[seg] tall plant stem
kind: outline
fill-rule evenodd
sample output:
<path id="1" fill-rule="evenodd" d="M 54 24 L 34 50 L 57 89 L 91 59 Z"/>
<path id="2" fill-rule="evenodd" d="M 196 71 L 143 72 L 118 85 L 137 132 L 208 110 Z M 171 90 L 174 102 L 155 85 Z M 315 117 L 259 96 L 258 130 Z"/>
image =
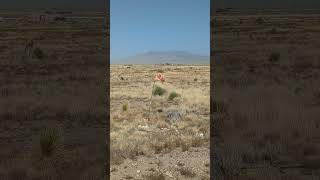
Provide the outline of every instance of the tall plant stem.
<path id="1" fill-rule="evenodd" d="M 147 118 L 149 122 L 150 118 L 150 114 L 152 102 L 153 93 L 155 82 L 154 80 L 153 84 L 150 98 L 150 102 L 148 114 L 148 118 Z"/>

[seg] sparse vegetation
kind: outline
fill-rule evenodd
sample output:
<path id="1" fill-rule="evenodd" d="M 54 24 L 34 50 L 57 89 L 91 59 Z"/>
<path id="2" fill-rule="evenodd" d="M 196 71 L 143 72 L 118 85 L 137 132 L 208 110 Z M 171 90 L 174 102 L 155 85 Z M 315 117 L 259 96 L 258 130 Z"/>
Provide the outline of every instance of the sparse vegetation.
<path id="1" fill-rule="evenodd" d="M 174 91 L 170 93 L 168 99 L 170 101 L 171 101 L 175 98 L 181 96 L 179 94 Z"/>
<path id="2" fill-rule="evenodd" d="M 136 177 L 138 169 L 148 166 L 154 170 L 140 172 L 143 179 L 160 179 L 170 177 L 181 179 L 191 176 L 194 178 L 208 175 L 209 167 L 204 165 L 199 167 L 202 171 L 183 172 L 183 176 L 177 168 L 167 173 L 168 163 L 163 163 L 169 159 L 175 161 L 182 159 L 185 168 L 191 169 L 195 162 L 206 160 L 209 158 L 209 135 L 210 131 L 209 111 L 209 66 L 185 66 L 159 65 L 161 68 L 166 69 L 166 79 L 163 84 L 159 81 L 154 82 L 154 86 L 150 86 L 150 79 L 159 68 L 158 66 L 132 65 L 130 69 L 134 75 L 133 79 L 139 79 L 139 83 L 131 81 L 124 85 L 121 80 L 117 77 L 119 71 L 124 67 L 120 65 L 111 65 L 111 110 L 110 134 L 111 144 L 111 167 L 118 170 L 111 172 L 111 179 L 118 179 L 125 178 L 123 172 L 129 170 L 135 173 L 127 173 L 132 177 Z M 194 79 L 191 78 L 185 81 L 181 81 L 190 71 L 191 67 L 198 70 L 197 77 L 202 79 L 198 86 L 193 86 Z M 130 110 L 122 114 L 114 105 L 120 103 L 121 108 L 126 101 L 130 101 Z M 176 93 L 182 91 L 182 86 L 185 97 L 173 102 L 180 94 Z M 196 154 L 199 158 L 189 163 L 190 159 L 192 154 Z M 138 163 L 134 168 L 130 163 Z M 157 160 L 156 158 L 158 154 L 162 155 Z M 155 172 L 163 172 L 161 176 Z M 150 106 L 150 118 L 148 118 L 149 110 Z"/>
<path id="3" fill-rule="evenodd" d="M 258 17 L 255 21 L 256 23 L 260 25 L 265 23 L 265 21 L 263 17 Z"/>
<path id="4" fill-rule="evenodd" d="M 196 174 L 190 169 L 182 167 L 178 169 L 180 171 L 181 175 L 182 175 L 189 178 L 195 177 Z"/>
<path id="5" fill-rule="evenodd" d="M 280 53 L 276 52 L 272 52 L 269 56 L 269 62 L 274 63 L 279 61 L 280 57 Z"/>
<path id="6" fill-rule="evenodd" d="M 44 52 L 39 48 L 35 48 L 33 52 L 33 55 L 38 59 L 43 59 L 45 56 Z"/>
<path id="7" fill-rule="evenodd" d="M 1 119 L 0 136 L 6 138 L 0 138 L 1 149 L 0 154 L 0 180 L 36 180 L 53 179 L 68 180 L 91 179 L 103 179 L 105 156 L 105 143 L 106 131 L 99 131 L 105 127 L 107 116 L 107 93 L 104 88 L 106 71 L 100 57 L 104 56 L 100 49 L 102 44 L 97 43 L 97 39 L 101 39 L 104 35 L 100 31 L 103 27 L 103 18 L 87 22 L 88 27 L 97 27 L 87 31 L 82 21 L 75 20 L 67 24 L 50 19 L 45 23 L 36 22 L 32 15 L 39 15 L 39 11 L 31 10 L 23 13 L 23 19 L 13 20 L 20 16 L 13 10 L 6 11 L 0 10 L 2 15 L 12 20 L 1 24 L 0 37 L 0 115 Z M 82 12 L 76 12 L 74 16 L 82 16 Z M 104 17 L 96 13 L 96 17 Z M 116 107 L 121 110 L 121 104 Z"/>
<path id="8" fill-rule="evenodd" d="M 164 174 L 160 172 L 155 172 L 157 173 L 148 174 L 150 175 L 145 175 L 143 176 L 145 180 L 165 180 L 165 175 Z"/>
<path id="9" fill-rule="evenodd" d="M 228 106 L 227 105 L 227 104 L 222 101 L 218 101 L 214 100 L 213 102 L 213 106 L 211 107 L 213 107 L 212 111 L 214 112 L 221 113 L 227 113 Z"/>
<path id="10" fill-rule="evenodd" d="M 41 154 L 45 157 L 48 157 L 52 155 L 58 147 L 58 142 L 60 137 L 57 129 L 50 128 L 46 128 L 41 132 L 40 139 Z"/>
<path id="11" fill-rule="evenodd" d="M 214 100 L 210 110 L 214 112 L 213 118 L 214 122 L 212 135 L 217 148 L 213 149 L 216 160 L 211 166 L 214 179 L 222 179 L 221 174 L 226 179 L 310 179 L 319 177 L 319 173 L 314 174 L 320 166 L 314 160 L 320 157 L 318 142 L 314 138 L 319 137 L 319 121 L 316 117 L 320 116 L 319 111 L 319 101 L 314 92 L 320 85 L 315 77 L 319 77 L 320 71 L 315 69 L 319 61 L 318 44 L 313 39 L 319 39 L 319 34 L 314 32 L 318 20 L 303 21 L 303 19 L 312 19 L 309 14 L 297 13 L 295 17 L 284 11 L 275 17 L 273 12 L 263 11 L 259 15 L 241 16 L 243 23 L 239 25 L 239 17 L 226 13 L 222 16 L 215 16 L 215 41 L 213 48 L 222 51 L 212 56 L 215 61 L 212 77 L 214 84 L 212 91 Z M 224 33 L 226 29 L 240 29 L 245 32 L 238 38 L 229 33 Z M 247 14 L 239 9 L 239 13 Z M 263 22 L 262 17 L 268 21 Z M 233 43 L 239 40 L 239 44 Z M 240 52 L 233 54 L 228 52 Z"/>
<path id="12" fill-rule="evenodd" d="M 123 111 L 127 111 L 128 109 L 128 103 L 127 102 L 122 105 L 122 109 Z"/>
<path id="13" fill-rule="evenodd" d="M 166 93 L 166 89 L 165 89 L 161 87 L 156 85 L 153 91 L 153 95 L 161 96 L 165 94 Z"/>
<path id="14" fill-rule="evenodd" d="M 277 34 L 278 32 L 277 28 L 273 27 L 270 31 L 269 29 L 269 33 L 272 34 Z"/>

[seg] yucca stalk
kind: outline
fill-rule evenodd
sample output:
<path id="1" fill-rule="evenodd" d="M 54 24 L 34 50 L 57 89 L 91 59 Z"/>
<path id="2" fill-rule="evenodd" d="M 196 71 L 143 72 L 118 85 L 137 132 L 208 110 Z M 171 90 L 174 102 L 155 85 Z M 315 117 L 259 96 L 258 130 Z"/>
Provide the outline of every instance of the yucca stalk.
<path id="1" fill-rule="evenodd" d="M 150 98 L 150 102 L 149 107 L 147 120 L 149 121 L 150 119 L 150 114 L 152 102 L 153 92 L 155 84 L 156 81 L 154 80 L 153 84 Z"/>

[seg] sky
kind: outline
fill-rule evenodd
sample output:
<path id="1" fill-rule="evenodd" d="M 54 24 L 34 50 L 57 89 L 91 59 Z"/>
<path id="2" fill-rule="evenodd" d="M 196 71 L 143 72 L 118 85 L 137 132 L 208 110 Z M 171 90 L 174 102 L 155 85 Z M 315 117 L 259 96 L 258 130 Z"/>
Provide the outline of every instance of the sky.
<path id="1" fill-rule="evenodd" d="M 110 53 L 111 59 L 124 58 L 151 51 L 185 51 L 199 55 L 209 55 L 210 51 L 210 0 L 110 0 Z"/>

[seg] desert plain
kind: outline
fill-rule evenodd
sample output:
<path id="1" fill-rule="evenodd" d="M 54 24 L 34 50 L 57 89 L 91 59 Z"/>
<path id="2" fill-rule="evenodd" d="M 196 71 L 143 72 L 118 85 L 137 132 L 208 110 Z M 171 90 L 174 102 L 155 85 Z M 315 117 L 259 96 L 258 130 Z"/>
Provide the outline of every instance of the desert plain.
<path id="1" fill-rule="evenodd" d="M 8 180 L 21 179 L 28 180 L 63 179 L 67 180 L 78 179 L 102 179 L 106 174 L 107 158 L 106 154 L 108 129 L 107 128 L 107 67 L 108 60 L 105 55 L 108 48 L 107 20 L 106 15 L 103 11 L 96 11 L 48 10 L 42 10 L 0 10 L 0 63 L 0 179 Z M 64 11 L 63 15 L 59 14 L 57 20 L 51 12 Z M 47 17 L 45 21 L 39 21 L 40 15 Z"/>
<path id="2" fill-rule="evenodd" d="M 110 145 L 111 179 L 209 179 L 209 172 L 210 161 L 209 150 L 210 128 L 210 65 L 163 65 L 111 65 L 110 94 Z M 158 81 L 154 82 L 154 78 L 159 72 L 165 76 L 165 82 Z"/>
<path id="3" fill-rule="evenodd" d="M 320 135 L 319 131 L 320 115 L 320 50 L 320 30 L 319 21 L 320 15 L 319 10 L 299 10 L 295 11 L 279 10 L 256 10 L 220 9 L 211 19 L 211 82 L 213 98 L 212 107 L 213 118 L 211 120 L 215 129 L 211 129 L 212 137 L 211 141 L 215 148 L 212 149 L 220 161 L 213 171 L 224 175 L 226 179 L 252 180 L 259 179 L 290 179 L 295 180 L 320 179 Z"/>

